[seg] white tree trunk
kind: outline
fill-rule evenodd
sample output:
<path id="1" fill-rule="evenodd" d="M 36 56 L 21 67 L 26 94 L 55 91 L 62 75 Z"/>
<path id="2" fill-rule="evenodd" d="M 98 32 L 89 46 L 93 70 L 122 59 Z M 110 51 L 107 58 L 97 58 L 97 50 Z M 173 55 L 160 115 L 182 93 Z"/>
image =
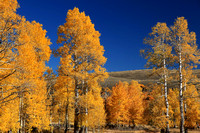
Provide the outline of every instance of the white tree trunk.
<path id="1" fill-rule="evenodd" d="M 187 107 L 186 100 L 184 102 L 184 112 L 186 116 L 187 111 Z M 184 93 L 186 90 L 186 81 L 184 84 Z M 185 126 L 185 133 L 187 133 L 187 128 Z M 185 115 L 185 120 L 186 122 L 187 118 Z"/>
<path id="2" fill-rule="evenodd" d="M 164 68 L 164 90 L 165 98 L 166 112 L 166 116 L 167 120 L 166 125 L 166 133 L 169 133 L 169 109 L 168 96 L 167 81 L 166 65 L 165 56 L 163 60 Z"/>
<path id="3" fill-rule="evenodd" d="M 184 103 L 184 111 L 186 115 L 187 109 L 186 100 Z M 184 84 L 184 93 L 186 90 L 186 81 Z"/>
<path id="4" fill-rule="evenodd" d="M 179 53 L 179 76 L 180 80 L 179 78 L 180 86 L 179 85 L 180 89 L 179 87 L 180 91 L 179 89 L 179 95 L 180 109 L 180 117 L 181 115 L 180 124 L 180 133 L 184 133 L 184 121 L 183 106 L 183 93 L 182 78 L 182 60 L 181 51 L 179 51 L 178 55 Z"/>
<path id="5" fill-rule="evenodd" d="M 20 92 L 20 98 L 19 109 L 19 113 L 20 127 L 20 133 L 24 133 L 24 129 L 23 118 L 23 99 L 22 92 Z"/>

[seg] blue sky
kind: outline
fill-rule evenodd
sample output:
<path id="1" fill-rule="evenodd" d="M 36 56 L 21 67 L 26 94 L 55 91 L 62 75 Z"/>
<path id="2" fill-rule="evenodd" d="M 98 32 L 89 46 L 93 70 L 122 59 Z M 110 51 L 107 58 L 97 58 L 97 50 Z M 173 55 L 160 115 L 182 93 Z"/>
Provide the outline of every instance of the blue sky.
<path id="1" fill-rule="evenodd" d="M 188 21 L 190 31 L 196 32 L 197 36 L 197 43 L 199 43 L 200 37 L 200 0 L 131 0 L 18 0 L 20 7 L 17 12 L 21 15 L 25 16 L 29 21 L 35 20 L 40 23 L 43 24 L 43 28 L 47 30 L 47 35 L 51 40 L 52 44 L 50 49 L 55 49 L 59 47 L 56 43 L 57 37 L 57 30 L 58 26 L 64 24 L 66 16 L 68 10 L 77 7 L 82 11 L 85 11 L 86 15 L 89 15 L 97 30 L 101 33 L 100 42 L 104 46 L 105 52 L 105 57 L 107 58 L 107 62 L 104 67 L 109 71 L 119 71 L 130 70 L 143 69 L 146 62 L 146 60 L 141 57 L 139 51 L 146 47 L 143 43 L 143 39 L 151 32 L 151 28 L 158 22 L 166 22 L 168 26 L 173 25 L 174 20 L 178 17 L 184 16 Z M 59 63 L 59 59 L 52 56 L 48 64 L 55 72 Z"/>

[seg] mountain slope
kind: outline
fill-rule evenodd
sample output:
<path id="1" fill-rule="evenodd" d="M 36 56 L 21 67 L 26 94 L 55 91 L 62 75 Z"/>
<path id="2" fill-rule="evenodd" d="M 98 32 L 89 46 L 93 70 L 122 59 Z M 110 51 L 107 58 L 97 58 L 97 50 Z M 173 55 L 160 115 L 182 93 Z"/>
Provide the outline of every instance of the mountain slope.
<path id="1" fill-rule="evenodd" d="M 108 87 L 110 88 L 120 81 L 125 81 L 130 82 L 132 80 L 138 81 L 141 84 L 148 85 L 150 83 L 155 83 L 159 82 L 160 75 L 153 73 L 151 69 L 144 69 L 142 70 L 137 70 L 123 71 L 113 72 L 109 72 L 109 78 L 104 81 L 106 82 L 102 83 L 103 88 L 104 87 Z M 193 69 L 193 74 L 197 76 L 199 80 L 199 81 L 196 85 L 200 86 L 200 69 L 195 69 L 194 71 Z M 173 82 L 169 83 L 169 87 L 175 87 L 179 84 L 178 83 L 177 81 L 171 81 Z M 169 75 L 174 77 L 174 76 L 176 72 L 175 70 L 171 70 Z"/>

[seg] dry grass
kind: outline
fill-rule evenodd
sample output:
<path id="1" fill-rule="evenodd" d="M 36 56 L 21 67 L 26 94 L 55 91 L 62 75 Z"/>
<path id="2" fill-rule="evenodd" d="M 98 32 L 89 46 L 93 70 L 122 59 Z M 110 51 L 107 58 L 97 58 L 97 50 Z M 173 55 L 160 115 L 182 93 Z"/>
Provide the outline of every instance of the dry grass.
<path id="1" fill-rule="evenodd" d="M 159 82 L 160 75 L 153 73 L 151 69 L 144 69 L 142 70 L 137 70 L 123 71 L 113 72 L 109 72 L 109 78 L 104 81 L 106 82 L 102 83 L 103 88 L 104 87 L 107 87 L 112 88 L 112 86 L 113 86 L 120 81 L 132 82 L 130 81 L 133 80 L 137 81 L 142 84 L 147 85 L 150 83 L 155 83 Z M 194 70 L 193 69 L 193 74 L 195 75 L 199 78 L 199 82 L 196 84 L 194 85 L 200 86 L 200 70 L 198 69 Z M 178 82 L 174 81 L 170 83 L 169 82 L 169 87 L 172 88 L 176 87 L 178 84 Z M 174 76 L 176 72 L 175 70 L 171 70 L 169 75 L 174 77 Z"/>
<path id="2" fill-rule="evenodd" d="M 134 129 L 125 129 L 127 130 L 120 129 L 122 130 L 118 129 L 103 129 L 97 130 L 97 128 L 94 132 L 96 133 L 160 133 L 160 130 L 153 127 L 149 125 L 140 125 L 138 126 Z M 189 128 L 188 133 L 200 133 L 200 129 L 190 129 Z M 177 128 L 170 128 L 170 133 L 178 133 L 181 131 Z M 64 129 L 63 128 L 59 130 L 54 130 L 54 133 L 64 133 Z M 73 128 L 70 128 L 69 132 L 67 133 L 73 133 Z M 91 131 L 91 129 L 87 132 L 89 133 L 93 133 L 92 129 Z"/>
<path id="3" fill-rule="evenodd" d="M 127 131 L 123 130 L 125 131 L 121 130 L 104 130 L 103 133 L 159 133 L 161 132 L 157 130 L 153 131 L 141 130 L 136 130 L 132 131 L 134 130 L 130 131 L 132 130 Z M 172 128 L 171 130 L 170 128 L 170 133 L 178 133 L 181 131 L 178 129 Z M 200 133 L 200 130 L 195 129 L 193 130 L 189 130 L 188 133 Z M 88 133 L 93 133 L 91 131 Z"/>

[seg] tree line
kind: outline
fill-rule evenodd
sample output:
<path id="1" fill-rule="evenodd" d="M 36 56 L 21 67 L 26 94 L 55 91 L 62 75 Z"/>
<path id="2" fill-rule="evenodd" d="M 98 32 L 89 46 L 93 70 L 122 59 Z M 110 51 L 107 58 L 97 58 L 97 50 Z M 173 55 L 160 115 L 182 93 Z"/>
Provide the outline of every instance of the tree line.
<path id="1" fill-rule="evenodd" d="M 140 51 L 147 60 L 147 67 L 153 68 L 154 74 L 158 74 L 160 77 L 159 83 L 145 86 L 135 81 L 129 83 L 125 82 L 120 82 L 111 88 L 102 88 L 101 83 L 109 76 L 104 67 L 107 59 L 104 56 L 104 48 L 100 43 L 100 32 L 96 31 L 90 17 L 85 15 L 85 12 L 80 12 L 78 8 L 67 11 L 66 22 L 59 26 L 57 33 L 58 38 L 57 41 L 59 48 L 53 51 L 54 56 L 60 57 L 60 63 L 57 71 L 59 75 L 55 75 L 52 70 L 46 64 L 49 60 L 52 53 L 50 48 L 51 42 L 41 24 L 34 21 L 30 22 L 15 12 L 19 6 L 17 0 L 2 0 L 0 3 L 0 98 L 0 132 L 31 132 L 35 130 L 41 132 L 45 130 L 52 132 L 57 125 L 59 129 L 61 125 L 64 127 L 64 132 L 68 132 L 72 126 L 75 133 L 82 132 L 87 133 L 90 128 L 93 132 L 102 130 L 104 126 L 125 127 L 131 127 L 133 128 L 139 124 L 149 124 L 168 132 L 170 127 L 180 126 L 180 132 L 185 132 L 189 128 L 195 128 L 199 122 L 200 118 L 199 90 L 193 84 L 197 82 L 197 78 L 192 75 L 192 70 L 199 62 L 199 51 L 196 42 L 196 36 L 194 32 L 189 32 L 187 20 L 182 17 L 176 19 L 173 26 L 168 27 L 166 23 L 158 23 L 153 27 L 151 33 L 143 42 L 151 46 L 146 49 Z M 178 86 L 169 89 L 168 85 L 171 81 L 176 82 Z M 170 70 L 175 69 L 177 72 L 176 76 L 170 77 Z"/>

